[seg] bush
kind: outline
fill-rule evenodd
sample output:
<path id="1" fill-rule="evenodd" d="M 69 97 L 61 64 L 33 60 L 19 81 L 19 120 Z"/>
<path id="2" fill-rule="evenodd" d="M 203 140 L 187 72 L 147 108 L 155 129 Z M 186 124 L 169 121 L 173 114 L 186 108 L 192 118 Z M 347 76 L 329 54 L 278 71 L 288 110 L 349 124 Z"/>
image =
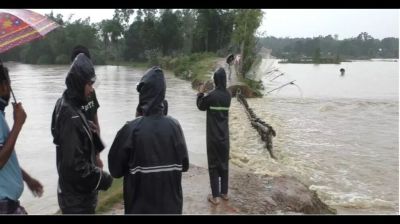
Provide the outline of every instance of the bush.
<path id="1" fill-rule="evenodd" d="M 93 57 L 92 61 L 94 65 L 105 65 L 106 63 L 106 61 L 103 57 L 99 56 L 97 57 Z"/>
<path id="2" fill-rule="evenodd" d="M 58 55 L 55 60 L 55 64 L 69 64 L 69 61 L 70 59 L 67 55 L 63 54 L 62 55 Z"/>
<path id="3" fill-rule="evenodd" d="M 262 82 L 263 81 L 256 81 L 249 79 L 245 78 L 244 80 L 243 78 L 244 83 L 252 89 L 257 90 L 264 89 Z"/>
<path id="4" fill-rule="evenodd" d="M 179 77 L 186 79 L 188 78 L 186 73 L 187 73 L 189 72 L 186 72 L 190 70 L 190 66 L 191 62 L 190 57 L 186 56 L 183 56 L 178 58 L 176 59 L 178 60 L 174 61 L 173 68 L 174 74 Z"/>
<path id="5" fill-rule="evenodd" d="M 168 56 L 167 56 L 160 58 L 160 65 L 162 69 L 170 69 L 172 68 L 171 64 L 172 60 L 172 57 Z"/>
<path id="6" fill-rule="evenodd" d="M 147 50 L 145 51 L 145 55 L 150 67 L 154 66 L 158 66 L 160 65 L 161 51 L 158 49 L 150 49 L 152 50 Z"/>
<path id="7" fill-rule="evenodd" d="M 91 56 L 93 64 L 96 65 L 105 65 L 106 63 L 105 57 L 104 54 L 101 54 L 101 51 L 96 49 L 90 49 Z"/>
<path id="8" fill-rule="evenodd" d="M 43 55 L 39 57 L 36 63 L 39 64 L 52 64 L 52 60 L 50 56 L 48 55 Z"/>

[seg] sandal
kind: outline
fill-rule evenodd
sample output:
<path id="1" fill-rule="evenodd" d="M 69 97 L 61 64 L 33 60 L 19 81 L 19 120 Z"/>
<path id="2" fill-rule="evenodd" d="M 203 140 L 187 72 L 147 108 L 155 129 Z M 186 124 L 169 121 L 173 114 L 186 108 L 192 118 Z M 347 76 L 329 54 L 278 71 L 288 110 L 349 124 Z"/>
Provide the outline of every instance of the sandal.
<path id="1" fill-rule="evenodd" d="M 228 199 L 229 201 L 229 198 L 227 194 L 221 194 L 221 198 L 227 201 Z"/>
<path id="2" fill-rule="evenodd" d="M 207 198 L 208 200 L 208 201 L 214 205 L 218 205 L 219 203 L 219 202 L 218 198 L 214 198 L 210 193 L 210 196 L 209 194 Z"/>

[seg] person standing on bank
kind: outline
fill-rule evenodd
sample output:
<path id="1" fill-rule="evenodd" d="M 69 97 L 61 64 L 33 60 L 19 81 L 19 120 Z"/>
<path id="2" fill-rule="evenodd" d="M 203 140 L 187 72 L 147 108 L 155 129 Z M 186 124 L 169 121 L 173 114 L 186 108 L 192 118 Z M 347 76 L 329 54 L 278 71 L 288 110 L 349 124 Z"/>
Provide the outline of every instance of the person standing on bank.
<path id="1" fill-rule="evenodd" d="M 125 124 L 118 132 L 110 149 L 108 157 L 109 170 L 113 177 L 117 178 L 124 177 L 123 191 L 124 197 L 125 214 L 181 214 L 183 206 L 183 198 L 181 182 L 182 176 L 182 172 L 186 172 L 189 168 L 189 159 L 184 135 L 181 127 L 178 121 L 170 116 L 166 115 L 165 104 L 166 83 L 163 71 L 158 67 L 154 67 L 145 72 L 137 87 L 139 94 L 139 103 L 137 111 L 137 118 Z"/>
<path id="2" fill-rule="evenodd" d="M 103 163 L 100 157 L 100 153 L 105 147 L 100 137 L 100 127 L 98 119 L 98 115 L 97 111 L 100 106 L 96 96 L 95 89 L 93 89 L 93 93 L 89 96 L 87 104 L 82 106 L 82 110 L 93 132 L 94 136 L 94 140 L 96 151 L 96 165 L 100 167 L 101 168 L 103 168 Z M 81 45 L 78 45 L 74 47 L 74 48 L 71 55 L 71 63 L 73 62 L 75 58 L 79 53 L 82 53 L 91 60 L 91 56 L 89 51 L 86 47 Z"/>
<path id="3" fill-rule="evenodd" d="M 93 91 L 93 85 L 96 79 L 94 68 L 91 60 L 82 53 L 76 56 L 73 62 L 68 73 L 65 81 L 67 88 L 64 92 L 61 98 L 57 100 L 52 116 L 51 131 L 53 138 L 53 142 L 56 146 L 56 159 L 57 169 L 59 177 L 58 182 L 58 203 L 63 214 L 94 214 L 97 204 L 98 190 L 107 190 L 111 185 L 113 180 L 111 176 L 96 165 L 96 151 L 93 140 L 93 134 L 85 116 L 80 108 L 88 103 L 88 98 Z"/>
<path id="4" fill-rule="evenodd" d="M 231 66 L 233 63 L 235 58 L 233 54 L 231 54 L 229 55 L 228 56 L 226 60 L 226 63 L 228 67 L 229 73 L 228 77 L 230 82 L 231 78 Z"/>
<path id="5" fill-rule="evenodd" d="M 229 154 L 229 109 L 231 101 L 231 94 L 226 88 L 226 74 L 224 68 L 219 68 L 214 74 L 215 89 L 208 94 L 204 95 L 204 85 L 200 86 L 199 92 L 197 96 L 197 108 L 202 111 L 207 111 L 206 137 L 207 141 L 207 152 L 208 166 L 212 195 L 208 195 L 208 200 L 214 205 L 219 204 L 218 198 L 220 197 L 225 200 L 228 200 Z"/>
<path id="6" fill-rule="evenodd" d="M 8 72 L 8 68 L 3 66 L 2 62 L 0 60 L 0 214 L 27 214 L 26 210 L 20 204 L 19 199 L 23 192 L 24 186 L 23 180 L 32 192 L 35 197 L 41 197 L 43 193 L 43 186 L 39 181 L 33 178 L 25 171 L 20 167 L 14 147 L 27 116 L 23 108 L 21 103 L 12 103 L 14 113 L 14 124 L 10 130 L 5 118 L 5 114 L 4 110 L 9 103 L 10 97 L 11 83 Z"/>

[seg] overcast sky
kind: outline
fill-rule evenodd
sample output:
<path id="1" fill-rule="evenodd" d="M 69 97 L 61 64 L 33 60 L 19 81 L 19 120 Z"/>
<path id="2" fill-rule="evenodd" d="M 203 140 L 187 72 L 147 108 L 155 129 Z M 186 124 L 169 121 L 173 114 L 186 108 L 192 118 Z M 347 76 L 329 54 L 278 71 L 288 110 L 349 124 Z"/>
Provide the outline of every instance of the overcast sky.
<path id="1" fill-rule="evenodd" d="M 259 29 L 259 33 L 264 32 L 267 36 L 284 37 L 313 37 L 321 35 L 325 36 L 331 34 L 331 35 L 338 34 L 340 39 L 358 36 L 357 35 L 362 32 L 367 32 L 375 38 L 381 39 L 387 37 L 399 37 L 399 9 L 264 9 L 264 15 L 262 24 Z M 85 18 L 90 16 L 92 22 L 98 22 L 104 19 L 111 19 L 113 15 L 114 9 L 53 9 L 54 14 L 61 13 L 66 20 L 70 14 L 75 14 L 71 19 Z M 43 14 L 51 12 L 51 9 L 34 9 L 32 10 Z"/>

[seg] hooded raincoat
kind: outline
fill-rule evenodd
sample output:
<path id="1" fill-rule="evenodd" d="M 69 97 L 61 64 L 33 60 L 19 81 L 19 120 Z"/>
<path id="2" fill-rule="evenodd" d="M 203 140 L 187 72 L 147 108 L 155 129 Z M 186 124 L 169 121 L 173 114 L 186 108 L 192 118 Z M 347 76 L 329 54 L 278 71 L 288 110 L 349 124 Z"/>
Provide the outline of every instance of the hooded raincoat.
<path id="1" fill-rule="evenodd" d="M 214 74 L 215 89 L 206 95 L 203 93 L 199 93 L 197 97 L 197 106 L 199 110 L 207 111 L 206 137 L 207 141 L 207 151 L 208 165 L 213 196 L 216 197 L 221 194 L 227 194 L 228 173 L 229 163 L 229 116 L 229 109 L 231 101 L 231 94 L 226 88 L 226 74 L 224 68 L 219 68 Z M 220 193 L 218 179 L 220 177 L 225 178 L 221 182 L 221 191 Z"/>
<path id="2" fill-rule="evenodd" d="M 67 88 L 60 99 L 56 103 L 52 116 L 51 131 L 53 138 L 53 142 L 56 146 L 56 156 L 57 170 L 59 175 L 58 186 L 58 200 L 62 213 L 72 213 L 77 214 L 84 213 L 89 214 L 95 212 L 95 208 L 97 204 L 97 198 L 98 190 L 105 190 L 110 187 L 112 181 L 112 177 L 95 165 L 95 156 L 96 152 L 93 142 L 93 135 L 85 117 L 81 110 L 81 106 L 88 103 L 84 96 L 84 89 L 86 84 L 95 81 L 95 75 L 93 66 L 90 60 L 83 54 L 79 54 L 76 58 L 71 66 L 66 79 L 66 84 Z"/>
<path id="3" fill-rule="evenodd" d="M 188 171 L 189 162 L 185 139 L 179 122 L 175 119 L 164 114 L 164 101 L 166 89 L 166 85 L 164 75 L 161 69 L 157 67 L 153 67 L 145 73 L 137 87 L 139 94 L 139 104 L 138 108 L 142 115 L 131 121 L 126 123 L 118 132 L 110 149 L 108 157 L 109 168 L 112 176 L 117 178 L 124 177 L 124 201 L 126 214 L 178 214 L 182 213 L 183 199 L 181 183 L 182 172 Z"/>

